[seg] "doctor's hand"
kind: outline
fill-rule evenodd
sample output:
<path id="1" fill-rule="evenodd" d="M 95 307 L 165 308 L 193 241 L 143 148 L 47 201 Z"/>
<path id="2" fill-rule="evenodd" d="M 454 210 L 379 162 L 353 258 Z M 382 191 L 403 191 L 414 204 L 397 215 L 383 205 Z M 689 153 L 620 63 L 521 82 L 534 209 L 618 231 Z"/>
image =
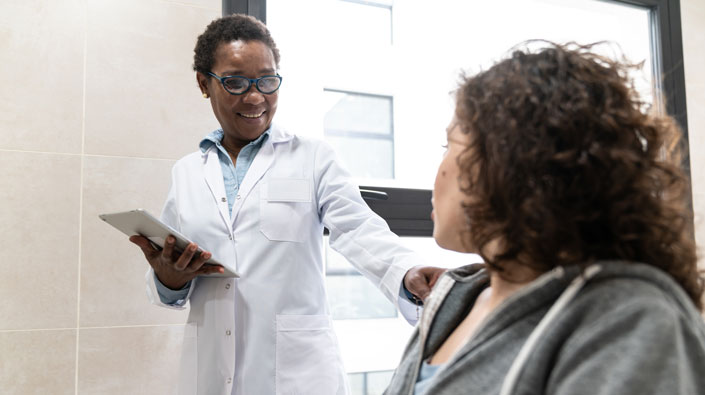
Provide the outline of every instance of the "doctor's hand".
<path id="1" fill-rule="evenodd" d="M 415 266 L 408 270 L 404 277 L 404 284 L 407 289 L 408 290 L 417 297 L 422 300 L 426 300 L 437 280 L 447 269 L 429 266 Z"/>
<path id="2" fill-rule="evenodd" d="M 211 258 L 211 253 L 203 250 L 198 256 L 196 253 L 199 247 L 194 243 L 190 243 L 181 254 L 175 248 L 175 239 L 172 235 L 168 237 L 162 250 L 157 250 L 147 238 L 140 236 L 131 236 L 130 241 L 140 247 L 150 265 L 153 269 L 160 282 L 167 287 L 174 290 L 181 289 L 188 282 L 200 274 L 223 273 L 223 267 L 216 265 L 203 265 L 207 260 Z"/>

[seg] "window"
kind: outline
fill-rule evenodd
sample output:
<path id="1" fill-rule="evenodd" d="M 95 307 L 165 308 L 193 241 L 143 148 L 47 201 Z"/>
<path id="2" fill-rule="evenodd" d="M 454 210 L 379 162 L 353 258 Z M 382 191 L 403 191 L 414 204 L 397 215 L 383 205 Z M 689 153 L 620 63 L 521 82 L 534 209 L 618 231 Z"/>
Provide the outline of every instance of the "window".
<path id="1" fill-rule="evenodd" d="M 367 48 L 392 44 L 392 1 L 341 0 L 336 3 L 323 4 L 325 17 L 321 22 L 330 36 L 339 40 L 338 45 L 348 48 Z M 354 36 L 345 33 L 347 32 L 355 32 Z M 365 21 L 361 26 L 360 21 Z"/>
<path id="2" fill-rule="evenodd" d="M 394 140 L 392 124 L 392 97 L 339 91 L 324 89 L 324 134 L 325 138 L 333 147 L 342 161 L 354 176 L 362 178 L 394 179 Z"/>
<path id="3" fill-rule="evenodd" d="M 351 390 L 353 394 L 365 395 L 382 394 L 391 380 L 393 374 L 393 370 L 388 371 L 353 373 L 349 375 Z"/>
<path id="4" fill-rule="evenodd" d="M 640 92 L 648 98 L 653 86 L 663 86 L 670 113 L 674 114 L 687 134 L 679 2 L 675 0 L 510 0 L 481 1 L 443 0 L 428 2 L 413 0 L 374 1 L 312 0 L 297 2 L 285 0 L 230 0 L 223 3 L 237 5 L 223 11 L 246 11 L 266 21 L 282 53 L 282 74 L 286 79 L 281 91 L 277 120 L 296 132 L 325 138 L 332 144 L 362 186 L 381 187 L 390 194 L 389 202 L 369 202 L 400 234 L 422 236 L 401 239 L 434 264 L 451 267 L 478 261 L 479 257 L 440 250 L 433 241 L 428 221 L 423 219 L 430 210 L 429 193 L 441 155 L 445 128 L 453 113 L 452 92 L 462 71 L 477 72 L 508 53 L 512 46 L 526 40 L 539 38 L 559 42 L 574 41 L 585 43 L 606 40 L 618 44 L 602 47 L 608 57 L 621 53 L 634 62 L 645 61 L 643 70 L 633 76 Z M 400 357 L 412 328 L 400 317 L 386 309 L 384 299 L 343 259 L 329 251 L 327 257 L 328 287 L 335 325 L 354 394 L 381 393 Z"/>
<path id="5" fill-rule="evenodd" d="M 326 242 L 325 258 L 326 262 L 326 284 L 331 312 L 334 320 L 363 319 L 396 318 L 397 314 L 396 308 L 365 278 L 358 272 L 339 254 L 330 248 Z"/>

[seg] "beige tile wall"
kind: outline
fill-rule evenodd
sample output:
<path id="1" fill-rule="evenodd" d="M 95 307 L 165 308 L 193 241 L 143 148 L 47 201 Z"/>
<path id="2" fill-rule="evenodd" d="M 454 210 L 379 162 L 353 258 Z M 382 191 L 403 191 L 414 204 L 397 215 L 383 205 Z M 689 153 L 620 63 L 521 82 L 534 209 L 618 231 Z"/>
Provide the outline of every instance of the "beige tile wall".
<path id="1" fill-rule="evenodd" d="M 6 149 L 81 154 L 84 63 L 84 51 L 86 0 L 62 0 L 58 1 L 36 0 L 8 0 L 0 4 L 0 63 L 3 71 L 0 75 L 0 123 L 2 129 L 0 136 L 0 148 Z"/>
<path id="2" fill-rule="evenodd" d="M 217 126 L 207 101 L 201 98 L 191 66 L 196 37 L 211 20 L 221 16 L 221 0 L 9 0 L 0 2 L 0 129 L 0 236 L 2 251 L 0 285 L 0 371 L 0 394 L 173 394 L 186 311 L 172 311 L 151 306 L 145 297 L 143 277 L 147 267 L 140 252 L 121 234 L 98 220 L 99 213 L 142 207 L 158 215 L 168 187 L 170 170 L 174 160 L 195 149 L 199 138 Z"/>
<path id="3" fill-rule="evenodd" d="M 681 13 L 683 33 L 684 65 L 685 71 L 689 137 L 693 199 L 695 212 L 696 241 L 700 248 L 700 264 L 705 270 L 705 248 L 705 196 L 705 110 L 705 57 L 705 5 L 705 0 L 681 0 Z"/>
<path id="4" fill-rule="evenodd" d="M 194 40 L 208 22 L 220 15 L 220 0 L 11 0 L 0 3 L 0 87 L 0 168 L 1 246 L 0 307 L 0 386 L 2 394 L 123 394 L 127 393 L 172 394 L 185 313 L 155 308 L 146 303 L 142 278 L 146 267 L 137 251 L 121 235 L 98 220 L 97 213 L 143 207 L 157 214 L 167 191 L 169 168 L 175 159 L 192 150 L 199 137 L 216 126 L 206 100 L 201 100 L 191 68 Z M 700 109 L 705 101 L 705 3 L 700 0 L 681 0 L 682 12 L 694 201 L 697 215 L 697 241 L 705 246 L 705 114 Z"/>

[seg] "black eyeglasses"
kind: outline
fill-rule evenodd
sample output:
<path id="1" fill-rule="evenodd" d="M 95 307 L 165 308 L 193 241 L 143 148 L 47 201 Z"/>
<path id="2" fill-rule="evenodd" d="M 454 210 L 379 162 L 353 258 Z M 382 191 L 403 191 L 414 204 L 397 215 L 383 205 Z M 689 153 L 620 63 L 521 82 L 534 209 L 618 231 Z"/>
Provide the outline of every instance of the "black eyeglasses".
<path id="1" fill-rule="evenodd" d="M 278 90 L 282 81 L 282 77 L 278 75 L 269 75 L 254 79 L 241 76 L 225 76 L 221 77 L 211 72 L 207 72 L 207 74 L 219 80 L 227 92 L 234 95 L 240 95 L 247 92 L 254 83 L 258 91 L 264 94 L 272 94 Z"/>

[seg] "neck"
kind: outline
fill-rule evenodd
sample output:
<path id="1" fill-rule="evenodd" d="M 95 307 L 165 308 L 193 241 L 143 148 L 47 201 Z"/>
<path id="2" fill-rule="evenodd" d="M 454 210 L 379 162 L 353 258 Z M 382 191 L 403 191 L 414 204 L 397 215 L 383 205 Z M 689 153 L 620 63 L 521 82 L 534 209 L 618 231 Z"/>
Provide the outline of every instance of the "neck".
<path id="1" fill-rule="evenodd" d="M 249 141 L 243 140 L 238 140 L 230 138 L 225 134 L 222 140 L 221 144 L 230 155 L 233 159 L 233 163 L 235 163 L 235 159 L 238 155 L 240 150 L 249 143 Z"/>
<path id="2" fill-rule="evenodd" d="M 490 272 L 490 283 L 488 299 L 488 303 L 491 309 L 493 309 L 519 290 L 530 283 L 538 277 L 541 273 L 535 271 L 525 266 L 519 265 L 513 265 L 504 265 L 506 271 L 502 273 L 494 271 Z"/>
<path id="3" fill-rule="evenodd" d="M 531 282 L 538 277 L 541 273 L 517 262 L 502 262 L 501 266 L 505 269 L 501 273 L 494 270 L 490 271 L 490 285 L 484 292 L 489 308 L 492 310 L 517 291 Z M 485 245 L 484 250 L 484 255 L 489 259 L 493 259 L 502 249 L 503 242 L 501 238 L 496 238 Z"/>

